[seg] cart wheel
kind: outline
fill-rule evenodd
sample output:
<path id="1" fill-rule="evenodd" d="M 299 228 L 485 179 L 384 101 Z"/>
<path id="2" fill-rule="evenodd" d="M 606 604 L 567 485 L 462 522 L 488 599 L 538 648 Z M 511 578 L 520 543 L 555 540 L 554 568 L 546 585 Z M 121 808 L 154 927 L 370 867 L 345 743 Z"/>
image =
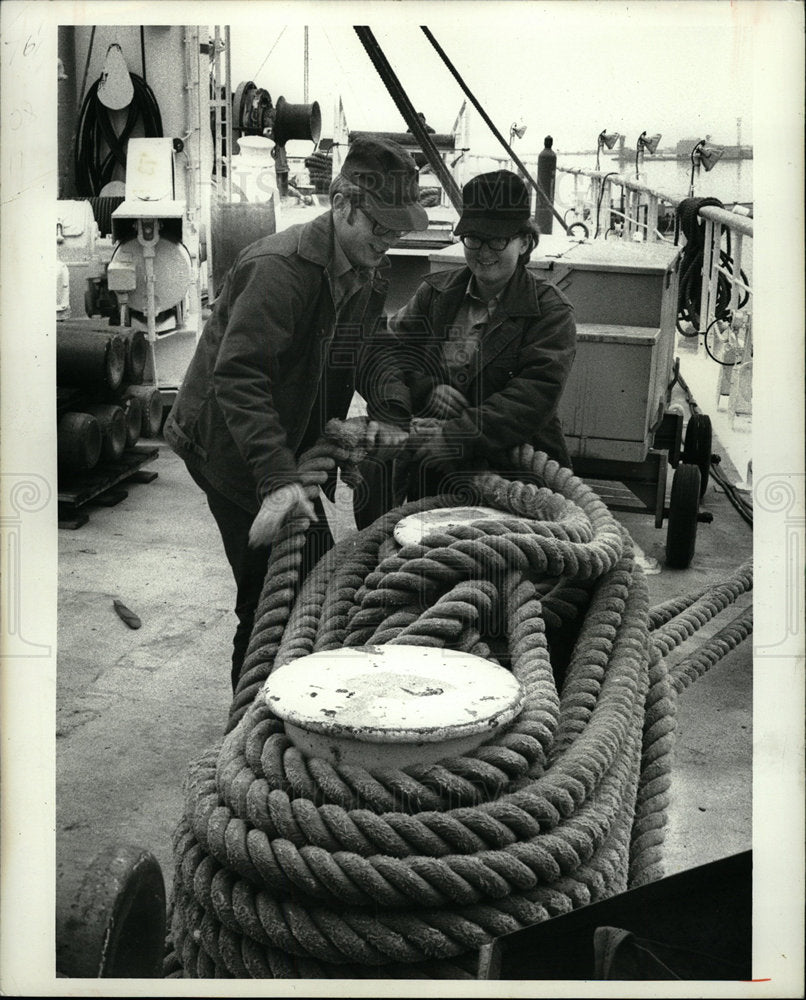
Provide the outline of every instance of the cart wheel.
<path id="1" fill-rule="evenodd" d="M 697 529 L 700 492 L 700 472 L 698 466 L 691 464 L 680 464 L 674 474 L 671 489 L 666 545 L 666 565 L 672 568 L 685 568 L 689 566 L 694 553 Z"/>
<path id="2" fill-rule="evenodd" d="M 710 417 L 705 414 L 694 414 L 690 419 L 686 429 L 683 456 L 683 462 L 697 466 L 700 471 L 701 480 L 700 485 L 700 497 L 704 496 L 708 483 L 711 464 L 712 442 L 712 427 Z"/>
<path id="3" fill-rule="evenodd" d="M 166 925 L 166 899 L 163 877 L 159 864 L 151 853 L 133 845 L 122 844 L 104 849 L 84 871 L 66 862 L 59 870 L 57 884 L 56 941 L 57 968 L 61 976 L 84 978 L 157 978 L 161 977 Z"/>

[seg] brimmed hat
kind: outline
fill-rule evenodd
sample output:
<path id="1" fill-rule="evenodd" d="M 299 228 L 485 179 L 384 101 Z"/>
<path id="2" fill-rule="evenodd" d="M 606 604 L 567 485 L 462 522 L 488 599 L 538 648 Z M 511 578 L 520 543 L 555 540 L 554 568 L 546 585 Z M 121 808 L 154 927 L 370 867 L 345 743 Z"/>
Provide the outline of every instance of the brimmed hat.
<path id="1" fill-rule="evenodd" d="M 468 233 L 484 236 L 511 236 L 528 227 L 531 217 L 530 195 L 525 183 L 514 173 L 505 169 L 478 175 L 466 183 L 462 190 L 462 213 L 454 231 L 457 236 Z"/>
<path id="2" fill-rule="evenodd" d="M 380 225 L 396 230 L 404 231 L 425 230 L 429 223 L 428 215 L 420 204 L 415 162 L 409 153 L 395 141 L 382 138 L 359 137 L 351 143 L 340 172 L 342 176 L 362 190 L 368 211 Z"/>

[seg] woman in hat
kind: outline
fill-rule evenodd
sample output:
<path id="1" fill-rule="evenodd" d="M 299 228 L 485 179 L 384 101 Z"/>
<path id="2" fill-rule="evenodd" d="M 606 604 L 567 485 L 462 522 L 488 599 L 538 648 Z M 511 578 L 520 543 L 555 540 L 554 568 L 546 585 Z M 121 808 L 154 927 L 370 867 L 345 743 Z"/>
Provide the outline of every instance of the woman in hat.
<path id="1" fill-rule="evenodd" d="M 507 454 L 512 447 L 528 442 L 566 467 L 571 464 L 556 410 L 574 359 L 577 336 L 572 306 L 560 291 L 525 268 L 539 237 L 531 218 L 529 191 L 517 174 L 502 170 L 476 176 L 463 187 L 463 208 L 455 232 L 463 244 L 466 267 L 429 274 L 410 301 L 388 321 L 385 339 L 365 373 L 361 388 L 371 416 L 410 426 L 409 450 L 386 476 L 387 487 L 382 498 L 377 469 L 371 493 L 374 501 L 355 511 L 360 526 L 371 522 L 385 507 L 452 489 L 477 470 L 488 469 L 507 475 Z"/>

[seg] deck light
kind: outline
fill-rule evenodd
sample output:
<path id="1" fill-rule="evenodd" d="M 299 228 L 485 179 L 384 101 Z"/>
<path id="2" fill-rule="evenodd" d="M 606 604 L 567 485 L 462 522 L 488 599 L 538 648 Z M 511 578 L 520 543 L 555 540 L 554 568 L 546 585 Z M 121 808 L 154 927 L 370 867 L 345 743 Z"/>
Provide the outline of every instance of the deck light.
<path id="1" fill-rule="evenodd" d="M 521 140 L 527 128 L 526 124 L 516 122 L 511 125 L 509 140 L 511 145 L 515 136 Z"/>
<path id="2" fill-rule="evenodd" d="M 605 145 L 611 151 L 614 147 L 616 142 L 621 138 L 620 134 L 616 132 L 608 133 L 603 129 L 597 139 L 597 149 L 596 170 L 600 170 L 600 153 Z"/>
<path id="3" fill-rule="evenodd" d="M 710 172 L 724 153 L 724 147 L 713 145 L 706 139 L 699 140 L 692 150 L 690 156 L 692 166 L 691 171 L 689 190 L 689 197 L 693 196 L 695 170 L 698 174 L 701 166 L 705 168 L 706 172 Z"/>
<path id="4" fill-rule="evenodd" d="M 661 134 L 654 134 L 648 138 L 646 130 L 639 136 L 636 147 L 636 158 L 635 162 L 636 168 L 636 178 L 639 178 L 639 159 L 643 159 L 644 152 L 655 153 L 661 138 Z"/>

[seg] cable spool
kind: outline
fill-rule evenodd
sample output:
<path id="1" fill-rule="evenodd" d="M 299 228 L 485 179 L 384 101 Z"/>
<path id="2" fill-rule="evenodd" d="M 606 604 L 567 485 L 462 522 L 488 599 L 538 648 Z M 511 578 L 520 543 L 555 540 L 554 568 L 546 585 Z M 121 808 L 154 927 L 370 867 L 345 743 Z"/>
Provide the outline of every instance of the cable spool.
<path id="1" fill-rule="evenodd" d="M 145 333 L 141 330 L 133 329 L 127 329 L 122 335 L 125 346 L 125 358 L 124 379 L 125 383 L 140 383 L 144 375 L 148 358 L 148 345 Z"/>
<path id="2" fill-rule="evenodd" d="M 141 436 L 145 438 L 155 438 L 160 434 L 162 426 L 164 403 L 163 397 L 159 390 L 152 385 L 129 385 L 123 393 L 123 401 L 135 396 L 140 399 L 142 410 Z"/>
<path id="3" fill-rule="evenodd" d="M 98 421 L 91 414 L 79 412 L 67 412 L 59 419 L 57 427 L 57 460 L 60 469 L 72 472 L 86 472 L 94 468 L 100 459 L 102 444 L 102 433 Z"/>
<path id="4" fill-rule="evenodd" d="M 214 199 L 211 204 L 211 225 L 210 229 L 213 287 L 213 297 L 218 295 L 228 272 L 239 254 L 244 248 L 262 237 L 275 233 L 277 225 L 274 199 L 264 202 L 229 203 Z"/>
<path id="5" fill-rule="evenodd" d="M 122 408 L 124 412 L 126 420 L 126 448 L 131 448 L 136 445 L 142 433 L 143 415 L 143 404 L 141 398 L 137 396 L 128 396 L 123 402 Z"/>
<path id="6" fill-rule="evenodd" d="M 107 462 L 113 462 L 118 460 L 126 449 L 127 435 L 127 423 L 124 411 L 120 405 L 95 403 L 84 406 L 83 411 L 94 417 L 98 423 L 102 433 L 101 460 Z"/>
<path id="7" fill-rule="evenodd" d="M 123 383 L 126 358 L 126 347 L 122 338 L 115 333 L 95 328 L 83 328 L 66 324 L 70 321 L 57 322 L 56 368 L 57 385 L 117 391 Z"/>

